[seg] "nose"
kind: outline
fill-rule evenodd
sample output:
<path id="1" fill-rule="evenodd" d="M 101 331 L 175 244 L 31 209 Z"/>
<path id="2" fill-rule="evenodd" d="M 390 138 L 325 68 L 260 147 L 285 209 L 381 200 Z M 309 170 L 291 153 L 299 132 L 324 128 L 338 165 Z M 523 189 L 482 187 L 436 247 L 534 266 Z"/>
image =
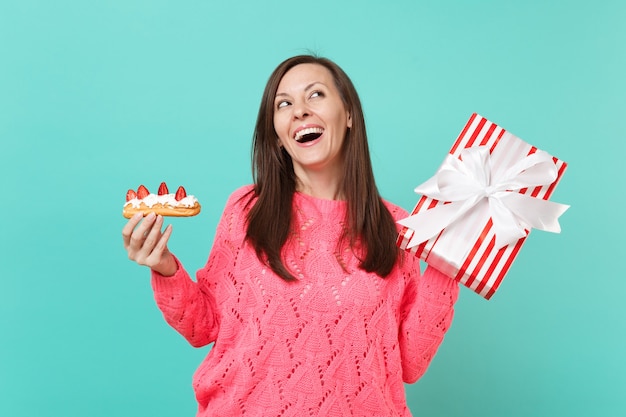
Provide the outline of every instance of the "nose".
<path id="1" fill-rule="evenodd" d="M 310 115 L 310 111 L 307 106 L 305 102 L 299 101 L 295 103 L 294 102 L 293 115 L 296 120 L 297 119 L 301 119 L 306 117 Z"/>

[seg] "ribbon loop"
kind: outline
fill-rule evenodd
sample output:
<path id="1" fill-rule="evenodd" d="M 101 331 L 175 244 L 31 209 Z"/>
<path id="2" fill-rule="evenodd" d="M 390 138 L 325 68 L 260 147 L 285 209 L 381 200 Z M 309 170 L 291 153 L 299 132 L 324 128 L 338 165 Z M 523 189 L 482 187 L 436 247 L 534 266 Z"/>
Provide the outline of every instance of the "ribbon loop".
<path id="1" fill-rule="evenodd" d="M 545 152 L 539 150 L 527 156 L 499 174 L 492 171 L 491 156 L 487 147 L 481 146 L 463 149 L 459 158 L 448 155 L 438 172 L 432 178 L 415 188 L 415 192 L 448 204 L 441 204 L 398 221 L 398 223 L 414 231 L 407 248 L 416 246 L 432 238 L 461 217 L 476 205 L 484 206 L 492 219 L 498 248 L 505 246 L 527 235 L 526 229 L 533 228 L 557 233 L 561 231 L 557 218 L 567 210 L 569 206 L 518 193 L 523 188 L 551 185 L 556 179 L 558 174 L 553 158 Z"/>

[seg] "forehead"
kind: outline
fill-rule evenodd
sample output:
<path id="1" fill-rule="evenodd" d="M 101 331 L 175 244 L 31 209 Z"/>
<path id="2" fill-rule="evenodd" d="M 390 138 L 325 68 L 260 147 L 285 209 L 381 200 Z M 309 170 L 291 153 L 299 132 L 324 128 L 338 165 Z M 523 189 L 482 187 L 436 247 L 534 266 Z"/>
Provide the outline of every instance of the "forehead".
<path id="1" fill-rule="evenodd" d="M 330 88 L 334 87 L 334 80 L 332 75 L 328 69 L 320 64 L 310 63 L 300 64 L 295 66 L 285 73 L 278 86 L 277 94 L 301 91 L 306 89 L 314 83 L 321 83 Z"/>

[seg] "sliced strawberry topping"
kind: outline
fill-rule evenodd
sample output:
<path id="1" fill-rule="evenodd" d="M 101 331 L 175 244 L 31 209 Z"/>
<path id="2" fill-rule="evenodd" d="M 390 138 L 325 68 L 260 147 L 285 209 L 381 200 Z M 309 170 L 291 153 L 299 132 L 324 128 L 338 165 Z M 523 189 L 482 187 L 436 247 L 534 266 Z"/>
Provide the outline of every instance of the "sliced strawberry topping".
<path id="1" fill-rule="evenodd" d="M 183 186 L 179 186 L 179 187 L 175 195 L 176 202 L 181 200 L 187 196 L 186 192 Z"/>
<path id="2" fill-rule="evenodd" d="M 165 182 L 162 182 L 159 187 L 158 191 L 158 195 L 165 195 L 169 193 L 167 186 Z"/>
<path id="3" fill-rule="evenodd" d="M 148 190 L 144 185 L 140 185 L 137 190 L 137 197 L 138 199 L 142 199 L 149 195 L 149 191 Z"/>
<path id="4" fill-rule="evenodd" d="M 127 192 L 126 197 L 126 201 L 129 201 L 137 197 L 137 195 L 135 191 L 131 189 L 130 188 Z"/>

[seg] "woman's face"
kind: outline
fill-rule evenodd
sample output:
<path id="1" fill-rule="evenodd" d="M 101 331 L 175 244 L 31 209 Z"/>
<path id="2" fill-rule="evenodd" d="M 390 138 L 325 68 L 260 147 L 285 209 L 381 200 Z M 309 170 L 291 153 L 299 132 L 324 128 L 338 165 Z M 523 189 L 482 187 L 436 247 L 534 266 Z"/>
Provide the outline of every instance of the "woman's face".
<path id="1" fill-rule="evenodd" d="M 350 115 L 343 103 L 330 71 L 320 64 L 300 64 L 290 69 L 283 77 L 279 84 L 274 103 L 274 127 L 281 144 L 292 158 L 295 174 L 301 179 L 315 172 L 320 172 L 338 175 L 342 173 L 343 158 L 341 151 L 346 132 L 352 123 Z"/>

